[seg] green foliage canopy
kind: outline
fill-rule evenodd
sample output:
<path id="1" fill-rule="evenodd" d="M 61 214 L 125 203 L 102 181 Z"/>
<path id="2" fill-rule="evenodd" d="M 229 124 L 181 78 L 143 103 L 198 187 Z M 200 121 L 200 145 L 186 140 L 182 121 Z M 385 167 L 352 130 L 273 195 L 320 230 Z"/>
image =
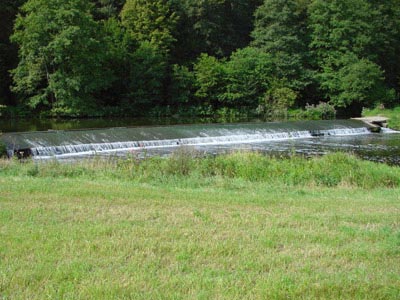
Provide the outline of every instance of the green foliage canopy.
<path id="1" fill-rule="evenodd" d="M 342 56 L 339 60 L 334 60 L 324 65 L 323 71 L 318 75 L 321 83 L 321 88 L 326 92 L 326 96 L 336 107 L 347 107 L 354 103 L 358 103 L 360 107 L 365 106 L 370 106 L 379 100 L 385 102 L 393 100 L 394 93 L 385 89 L 383 82 L 383 73 L 379 66 L 367 59 L 359 59 L 353 54 L 347 54 Z"/>
<path id="2" fill-rule="evenodd" d="M 8 70 L 15 68 L 18 62 L 18 56 L 17 54 L 18 50 L 16 46 L 10 43 L 9 38 L 12 33 L 13 29 L 14 20 L 16 16 L 18 8 L 25 0 L 2 0 L 0 3 L 0 73 L 0 104 L 14 104 L 15 99 L 10 90 L 9 91 L 9 87 L 12 83 L 12 80 Z"/>
<path id="3" fill-rule="evenodd" d="M 263 0 L 171 0 L 172 5 L 179 16 L 176 33 L 175 34 L 178 42 L 175 48 L 175 59 L 180 62 L 185 61 L 192 61 L 198 58 L 202 52 L 220 58 L 230 56 L 231 53 L 240 48 L 246 47 L 250 40 L 250 33 L 253 27 L 253 13 Z"/>
<path id="4" fill-rule="evenodd" d="M 17 105 L 20 111 L 26 114 L 33 111 L 60 116 L 98 116 L 108 114 L 122 114 L 147 115 L 154 109 L 171 113 L 185 109 L 191 111 L 233 110 L 244 108 L 251 111 L 258 107 L 269 110 L 273 107 L 303 107 L 309 102 L 309 107 L 322 101 L 343 109 L 359 111 L 365 106 L 373 106 L 379 102 L 389 106 L 399 104 L 400 85 L 400 2 L 396 0 L 117 0 L 5 0 L 0 3 L 0 24 L 3 29 L 0 33 L 0 104 Z M 15 20 L 13 44 L 8 40 Z M 12 93 L 8 87 L 13 83 Z M 2 110 L 7 114 L 8 106 Z"/>
<path id="5" fill-rule="evenodd" d="M 106 53 L 101 37 L 97 32 L 98 27 L 90 13 L 91 7 L 86 0 L 30 0 L 21 8 L 21 14 L 17 17 L 14 34 L 12 40 L 19 45 L 19 53 L 20 61 L 17 68 L 13 70 L 14 91 L 18 93 L 31 108 L 50 108 L 56 115 L 81 115 L 95 108 L 97 104 L 91 95 L 105 87 L 110 83 L 110 76 L 102 68 L 102 62 Z"/>
<path id="6" fill-rule="evenodd" d="M 293 0 L 265 0 L 263 4 L 258 8 L 255 14 L 255 27 L 252 33 L 253 41 L 252 43 L 253 47 L 260 49 L 265 52 L 270 53 L 274 66 L 274 78 L 281 80 L 286 80 L 290 88 L 300 91 L 310 84 L 310 73 L 307 67 L 307 40 L 306 7 L 297 1 Z"/>
<path id="7" fill-rule="evenodd" d="M 123 8 L 121 15 L 122 23 L 131 35 L 132 38 L 138 42 L 148 42 L 163 51 L 168 51 L 175 40 L 173 34 L 177 21 L 177 17 L 176 13 L 171 11 L 169 2 L 165 0 L 128 0 Z"/>
<path id="8" fill-rule="evenodd" d="M 378 15 L 367 0 L 338 0 L 328 1 L 316 0 L 309 6 L 310 16 L 311 40 L 310 45 L 317 64 L 318 70 L 316 77 L 322 90 L 327 98 L 337 107 L 348 107 L 356 104 L 359 108 L 370 105 L 377 101 L 390 102 L 394 99 L 394 92 L 386 89 L 383 84 L 384 74 L 380 67 L 375 63 L 376 53 L 372 51 L 374 43 L 373 34 L 376 29 L 373 25 Z"/>

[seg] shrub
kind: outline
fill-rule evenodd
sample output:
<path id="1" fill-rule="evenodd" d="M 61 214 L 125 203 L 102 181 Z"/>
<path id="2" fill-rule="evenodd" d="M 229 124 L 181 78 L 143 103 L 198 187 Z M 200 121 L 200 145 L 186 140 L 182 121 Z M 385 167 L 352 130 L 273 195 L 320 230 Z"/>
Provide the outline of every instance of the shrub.
<path id="1" fill-rule="evenodd" d="M 307 104 L 303 113 L 303 118 L 313 120 L 323 120 L 334 119 L 336 116 L 336 111 L 333 105 L 323 102 L 321 102 L 317 105 L 311 105 Z"/>
<path id="2" fill-rule="evenodd" d="M 295 101 L 297 98 L 297 93 L 291 89 L 287 87 L 277 87 L 271 89 L 267 91 L 257 110 L 260 113 L 264 113 L 265 116 L 273 118 L 278 117 L 286 117 L 288 108 L 294 105 Z"/>
<path id="3" fill-rule="evenodd" d="M 190 102 L 192 96 L 193 88 L 195 81 L 194 73 L 184 66 L 174 65 L 172 66 L 171 75 L 172 79 L 168 90 L 169 102 L 171 104 L 181 105 Z"/>
<path id="4" fill-rule="evenodd" d="M 235 122 L 239 121 L 241 116 L 241 112 L 238 109 L 234 108 L 230 108 L 224 107 L 217 110 L 216 111 L 217 121 L 222 123 L 229 122 Z"/>

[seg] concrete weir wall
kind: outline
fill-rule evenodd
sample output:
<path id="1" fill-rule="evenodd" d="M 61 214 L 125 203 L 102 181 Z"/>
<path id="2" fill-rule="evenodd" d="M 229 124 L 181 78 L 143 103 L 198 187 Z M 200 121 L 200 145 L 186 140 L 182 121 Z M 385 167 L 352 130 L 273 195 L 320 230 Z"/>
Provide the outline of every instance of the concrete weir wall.
<path id="1" fill-rule="evenodd" d="M 375 129 L 376 125 L 359 120 L 328 120 L 324 121 L 308 121 L 274 122 L 267 123 L 263 122 L 231 124 L 206 124 L 142 127 L 126 127 L 80 130 L 23 132 L 7 133 L 0 136 L 0 141 L 6 145 L 9 156 L 17 155 L 18 157 L 35 156 L 62 156 L 93 153 L 104 153 L 136 149 L 148 149 L 174 147 L 181 145 L 206 145 L 260 142 L 310 138 L 326 136 L 367 134 Z"/>
<path id="2" fill-rule="evenodd" d="M 389 119 L 385 117 L 375 116 L 371 116 L 373 117 L 352 118 L 355 120 L 358 120 L 364 122 L 370 128 L 371 132 L 380 132 L 382 127 L 387 129 L 388 125 L 387 123 Z"/>

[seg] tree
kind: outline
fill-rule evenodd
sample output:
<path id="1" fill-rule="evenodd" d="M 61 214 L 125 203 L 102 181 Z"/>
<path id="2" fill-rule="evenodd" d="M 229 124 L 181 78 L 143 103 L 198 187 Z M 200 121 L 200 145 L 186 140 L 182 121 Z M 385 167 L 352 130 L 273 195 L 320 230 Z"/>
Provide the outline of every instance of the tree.
<path id="1" fill-rule="evenodd" d="M 83 115 L 92 114 L 99 110 L 99 106 L 93 98 L 93 94 L 103 89 L 109 85 L 113 76 L 104 71 L 101 64 L 104 58 L 105 51 L 102 39 L 97 33 L 99 28 L 90 13 L 92 6 L 85 0 L 30 0 L 21 8 L 21 14 L 17 17 L 14 34 L 12 40 L 19 45 L 19 55 L 20 61 L 17 68 L 13 70 L 14 90 L 22 97 L 24 102 L 32 108 L 41 109 L 50 109 L 54 115 Z"/>
<path id="2" fill-rule="evenodd" d="M 258 105 L 266 91 L 270 88 L 270 84 L 272 80 L 273 68 L 272 58 L 271 54 L 263 52 L 259 49 L 250 47 L 247 47 L 236 51 L 232 54 L 229 61 L 225 63 L 226 83 L 224 93 L 220 96 L 220 100 L 225 106 L 238 107 L 247 107 L 255 109 Z"/>
<path id="3" fill-rule="evenodd" d="M 175 62 L 184 63 L 191 62 L 198 58 L 201 53 L 205 53 L 218 58 L 229 57 L 234 50 L 241 48 L 246 47 L 250 41 L 250 33 L 253 27 L 253 13 L 262 0 L 171 0 L 171 5 L 179 16 L 179 18 L 175 35 L 177 42 L 173 51 L 173 58 Z"/>
<path id="4" fill-rule="evenodd" d="M 197 88 L 196 95 L 206 105 L 212 105 L 214 108 L 227 107 L 235 108 L 244 107 L 256 109 L 259 103 L 270 86 L 272 80 L 271 75 L 272 68 L 270 55 L 255 48 L 248 47 L 234 52 L 231 56 L 229 61 L 219 60 L 217 58 L 203 54 L 195 65 L 194 70 Z"/>
<path id="5" fill-rule="evenodd" d="M 188 105 L 192 99 L 193 88 L 194 84 L 194 73 L 190 71 L 188 67 L 182 66 L 176 64 L 171 67 L 171 71 L 172 69 L 171 76 L 171 81 L 168 87 L 168 105 L 180 106 L 183 105 Z"/>
<path id="6" fill-rule="evenodd" d="M 16 99 L 14 97 L 11 93 L 10 88 L 12 81 L 9 71 L 17 66 L 18 60 L 18 50 L 15 44 L 11 44 L 9 39 L 13 29 L 14 20 L 16 16 L 19 6 L 23 4 L 26 0 L 2 0 L 0 3 L 0 74 L 0 104 L 15 104 Z"/>
<path id="7" fill-rule="evenodd" d="M 131 71 L 129 79 L 131 83 L 131 91 L 126 102 L 143 111 L 157 107 L 167 105 L 168 101 L 169 87 L 173 73 L 172 67 L 170 61 L 170 52 L 175 39 L 173 35 L 178 17 L 172 10 L 169 0 L 128 0 L 124 6 L 121 15 L 122 23 L 131 39 L 136 42 L 138 46 L 136 50 L 130 55 Z"/>
<path id="8" fill-rule="evenodd" d="M 117 18 L 122 8 L 125 3 L 125 0 L 92 0 L 94 4 L 93 14 L 96 20 L 106 20 L 110 18 Z"/>
<path id="9" fill-rule="evenodd" d="M 351 52 L 358 56 L 370 59 L 373 54 L 370 47 L 374 41 L 372 40 L 374 29 L 371 21 L 375 19 L 377 12 L 373 10 L 367 0 L 334 0 L 330 1 L 316 0 L 309 6 L 310 17 L 311 39 L 311 48 L 319 64 L 324 61 L 324 59 L 333 57 L 339 59 L 345 52 Z"/>
<path id="10" fill-rule="evenodd" d="M 384 73 L 376 63 L 377 54 L 374 50 L 374 42 L 373 37 L 376 30 L 374 23 L 378 16 L 378 12 L 373 10 L 368 0 L 335 0 L 331 1 L 315 0 L 310 7 L 311 49 L 314 55 L 318 71 L 316 77 L 325 96 L 337 107 L 351 107 L 356 115 L 360 114 L 362 107 L 370 105 L 378 101 L 393 101 L 394 93 L 383 85 Z"/>
<path id="11" fill-rule="evenodd" d="M 324 64 L 324 72 L 320 73 L 321 81 L 321 88 L 326 92 L 326 96 L 336 107 L 347 107 L 355 103 L 358 107 L 367 106 L 371 106 L 379 101 L 389 101 L 393 100 L 394 94 L 386 89 L 383 80 L 383 73 L 379 66 L 367 59 L 359 59 L 353 54 L 348 54 L 343 56 L 338 60 L 334 60 L 330 63 Z"/>
<path id="12" fill-rule="evenodd" d="M 129 92 L 123 104 L 127 111 L 138 114 L 144 114 L 145 111 L 163 104 L 162 102 L 164 98 L 164 82 L 166 75 L 166 62 L 164 56 L 155 45 L 148 41 L 144 41 L 140 45 L 133 53 L 129 55 L 130 73 L 128 77 L 129 87 Z"/>
<path id="13" fill-rule="evenodd" d="M 195 96 L 201 101 L 197 104 L 204 106 L 212 106 L 216 108 L 221 106 L 220 102 L 220 98 L 224 91 L 226 75 L 225 64 L 216 58 L 212 56 L 206 54 L 202 54 L 194 66 L 195 81 L 195 85 L 196 89 Z"/>
<path id="14" fill-rule="evenodd" d="M 165 53 L 168 53 L 172 44 L 175 40 L 173 34 L 177 20 L 177 16 L 176 13 L 171 11 L 169 3 L 167 0 L 128 0 L 123 8 L 121 13 L 122 23 L 125 27 L 132 38 L 140 43 L 144 42 L 148 42 Z"/>
<path id="15" fill-rule="evenodd" d="M 288 87 L 301 92 L 305 87 L 311 83 L 310 72 L 307 66 L 307 23 L 306 25 L 307 17 L 306 10 L 307 6 L 298 1 L 292 0 L 265 0 L 263 4 L 258 8 L 255 14 L 255 27 L 252 33 L 253 40 L 252 46 L 260 49 L 265 52 L 270 54 L 274 65 L 274 72 L 273 76 L 280 80 L 287 80 Z"/>
<path id="16" fill-rule="evenodd" d="M 104 36 L 103 45 L 105 49 L 104 58 L 102 62 L 102 66 L 106 73 L 110 75 L 111 79 L 113 78 L 116 80 L 111 80 L 111 84 L 106 88 L 102 89 L 95 93 L 95 98 L 100 99 L 108 107 L 107 112 L 120 114 L 119 113 L 123 111 L 125 112 L 125 108 L 121 107 L 122 103 L 127 101 L 127 99 L 132 92 L 131 89 L 131 83 L 129 79 L 132 71 L 133 65 L 132 55 L 137 50 L 138 44 L 129 35 L 118 19 L 112 17 L 100 22 L 100 28 Z"/>
<path id="17" fill-rule="evenodd" d="M 369 20 L 373 25 L 374 30 L 372 34 L 372 45 L 370 48 L 376 56 L 375 62 L 384 70 L 385 81 L 389 88 L 393 88 L 400 92 L 400 42 L 399 35 L 400 37 L 400 2 L 396 0 L 375 0 L 369 2 L 376 16 L 373 20 Z"/>

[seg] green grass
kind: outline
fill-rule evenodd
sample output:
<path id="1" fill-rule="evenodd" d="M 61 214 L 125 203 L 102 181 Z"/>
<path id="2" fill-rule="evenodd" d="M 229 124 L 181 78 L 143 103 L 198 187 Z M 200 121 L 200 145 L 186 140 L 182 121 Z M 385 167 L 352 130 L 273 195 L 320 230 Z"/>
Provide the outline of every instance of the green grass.
<path id="1" fill-rule="evenodd" d="M 131 160 L 116 162 L 92 161 L 76 165 L 19 163 L 12 161 L 0 161 L 0 299 L 400 299 L 400 190 L 398 186 L 399 168 L 364 162 L 340 153 L 310 160 L 295 158 L 279 160 L 252 154 L 240 153 L 214 158 L 196 158 L 186 152 L 167 159 Z M 388 176 L 391 180 L 369 186 L 374 180 L 357 176 L 366 176 L 368 170 L 372 176 Z M 337 178 L 332 181 L 325 179 L 329 174 Z M 322 174 L 337 165 L 334 171 Z"/>
<path id="2" fill-rule="evenodd" d="M 359 187 L 368 189 L 380 187 L 400 187 L 400 168 L 361 160 L 351 155 L 340 153 L 335 153 L 311 159 L 307 159 L 297 156 L 283 157 L 279 158 L 266 156 L 258 153 L 244 152 L 236 152 L 224 155 L 205 157 L 189 148 L 182 147 L 168 159 L 157 157 L 151 157 L 143 160 L 136 158 L 133 154 L 126 160 L 117 160 L 112 158 L 108 160 L 96 159 L 86 160 L 72 164 L 59 163 L 57 161 L 41 164 L 31 162 L 19 163 L 15 161 L 0 160 L 0 175 L 12 175 L 36 177 L 59 177 L 72 178 L 83 177 L 91 179 L 127 180 L 140 183 L 165 184 L 176 184 L 182 187 L 191 186 L 199 187 L 206 186 L 215 182 L 229 182 L 233 180 L 239 180 L 253 182 L 262 182 L 269 185 L 298 186 L 315 187 L 313 186 L 332 187 L 338 186 Z"/>
<path id="3" fill-rule="evenodd" d="M 379 108 L 371 109 L 364 109 L 363 112 L 363 116 L 381 116 L 388 117 L 389 119 L 388 126 L 393 129 L 400 130 L 400 107 L 395 107 L 397 108 L 389 109 L 383 109 Z"/>

